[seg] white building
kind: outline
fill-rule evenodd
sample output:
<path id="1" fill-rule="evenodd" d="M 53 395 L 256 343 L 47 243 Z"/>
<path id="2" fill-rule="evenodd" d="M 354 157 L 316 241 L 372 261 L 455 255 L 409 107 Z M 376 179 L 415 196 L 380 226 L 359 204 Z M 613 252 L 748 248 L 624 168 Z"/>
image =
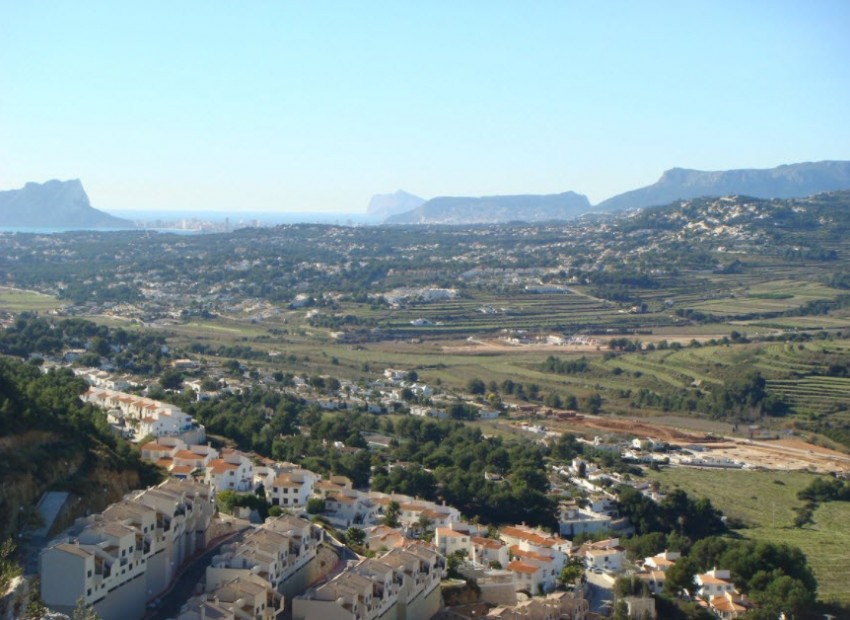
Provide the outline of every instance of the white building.
<path id="1" fill-rule="evenodd" d="M 735 587 L 731 580 L 730 570 L 721 570 L 715 568 L 705 573 L 696 575 L 694 579 L 697 586 L 697 595 L 709 601 L 715 597 L 724 595 L 735 591 Z"/>
<path id="2" fill-rule="evenodd" d="M 299 468 L 283 469 L 269 481 L 264 483 L 266 498 L 271 505 L 285 507 L 301 507 L 306 505 L 313 492 L 315 484 L 320 480 L 320 476 L 310 471 Z M 271 470 L 274 472 L 276 468 Z"/>
<path id="3" fill-rule="evenodd" d="M 51 543 L 42 551 L 39 560 L 39 570 L 42 599 L 49 608 L 65 613 L 71 613 L 80 599 L 93 607 L 103 620 L 136 620 L 143 615 L 146 602 L 166 589 L 183 563 L 197 551 L 207 545 L 207 531 L 215 509 L 213 491 L 205 485 L 189 481 L 169 480 L 156 487 L 129 495 L 100 514 L 81 519 L 62 537 Z"/>
<path id="4" fill-rule="evenodd" d="M 236 578 L 250 574 L 260 575 L 278 594 L 292 593 L 293 588 L 287 586 L 291 579 L 316 558 L 319 546 L 324 538 L 324 530 L 308 521 L 288 515 L 268 519 L 264 525 L 244 536 L 242 541 L 224 546 L 219 554 L 214 557 L 206 572 L 206 582 L 207 592 L 211 592 L 220 585 Z"/>
<path id="5" fill-rule="evenodd" d="M 205 469 L 205 482 L 214 487 L 217 491 L 230 490 L 228 491 L 248 492 L 254 489 L 253 463 L 248 455 L 235 450 L 224 449 L 219 458 L 209 461 Z"/>
<path id="6" fill-rule="evenodd" d="M 205 441 L 205 430 L 203 426 L 195 422 L 193 418 L 174 405 L 112 390 L 92 387 L 80 396 L 84 402 L 106 409 L 108 420 L 115 430 L 136 441 L 148 436 L 159 437 L 173 436 L 182 438 L 187 444 L 199 444 Z"/>
<path id="7" fill-rule="evenodd" d="M 439 611 L 441 598 L 439 586 L 445 570 L 444 558 L 428 547 L 420 543 L 411 543 L 405 547 L 391 550 L 380 558 L 363 560 L 335 577 L 330 581 L 308 591 L 293 600 L 293 620 L 375 620 L 379 618 L 393 618 L 397 620 L 426 620 Z"/>

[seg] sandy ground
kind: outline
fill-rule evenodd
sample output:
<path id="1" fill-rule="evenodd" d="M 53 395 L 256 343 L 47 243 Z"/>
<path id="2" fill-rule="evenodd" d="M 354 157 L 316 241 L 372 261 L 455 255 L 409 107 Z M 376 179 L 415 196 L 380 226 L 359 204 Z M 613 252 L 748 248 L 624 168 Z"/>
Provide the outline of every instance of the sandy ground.
<path id="1" fill-rule="evenodd" d="M 593 416 L 583 416 L 579 418 L 560 421 L 546 420 L 541 423 L 551 430 L 610 433 L 659 439 L 678 446 L 699 445 L 705 449 L 705 456 L 724 457 L 744 463 L 750 468 L 760 468 L 781 471 L 806 470 L 824 473 L 850 473 L 850 455 L 812 444 L 797 438 L 770 440 L 750 440 L 726 436 L 718 436 L 695 431 L 681 429 L 647 420 Z"/>

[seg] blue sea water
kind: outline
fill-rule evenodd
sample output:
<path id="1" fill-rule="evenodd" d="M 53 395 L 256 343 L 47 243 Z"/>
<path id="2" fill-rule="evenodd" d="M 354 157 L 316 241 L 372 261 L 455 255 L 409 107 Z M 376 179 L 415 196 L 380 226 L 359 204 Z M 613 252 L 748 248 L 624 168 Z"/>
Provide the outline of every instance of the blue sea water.
<path id="1" fill-rule="evenodd" d="M 142 210 L 115 210 L 107 212 L 113 215 L 134 221 L 157 221 L 201 220 L 222 223 L 229 221 L 233 226 L 241 224 L 250 225 L 257 223 L 265 226 L 281 224 L 312 223 L 343 225 L 362 225 L 379 224 L 382 219 L 362 213 L 306 212 L 262 212 L 240 211 L 229 212 L 225 211 L 190 211 L 174 210 L 164 211 Z"/>
<path id="2" fill-rule="evenodd" d="M 308 223 L 348 226 L 376 225 L 381 223 L 381 219 L 363 213 L 297 212 L 243 212 L 199 211 L 112 210 L 107 213 L 134 222 L 144 222 L 143 230 L 177 234 L 196 234 L 210 231 L 200 231 L 191 224 L 200 221 L 224 225 L 228 224 L 232 228 Z M 31 227 L 0 227 L 0 233 L 22 233 L 49 234 L 93 229 L 52 227 L 39 228 Z M 139 228 L 98 228 L 97 231 L 141 230 Z"/>

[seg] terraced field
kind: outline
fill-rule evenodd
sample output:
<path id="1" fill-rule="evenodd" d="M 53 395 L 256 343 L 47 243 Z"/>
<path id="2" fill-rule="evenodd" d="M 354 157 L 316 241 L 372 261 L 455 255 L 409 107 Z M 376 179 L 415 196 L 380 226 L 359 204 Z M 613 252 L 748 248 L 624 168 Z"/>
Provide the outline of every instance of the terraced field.
<path id="1" fill-rule="evenodd" d="M 768 388 L 784 396 L 788 402 L 792 404 L 798 413 L 817 412 L 828 406 L 841 404 L 850 407 L 850 378 L 813 376 L 796 379 L 780 380 L 768 380 Z"/>
<path id="2" fill-rule="evenodd" d="M 775 280 L 775 281 L 760 283 L 736 292 L 734 296 L 724 299 L 716 299 L 688 306 L 693 309 L 720 316 L 734 316 L 750 314 L 762 314 L 779 313 L 800 307 L 809 302 L 817 300 L 833 300 L 844 292 L 816 282 L 809 282 L 793 280 Z"/>
<path id="3" fill-rule="evenodd" d="M 850 576 L 850 565 L 846 560 L 846 549 L 850 541 L 850 503 L 837 502 L 821 505 L 814 514 L 814 523 L 802 528 L 793 527 L 794 509 L 802 505 L 796 494 L 813 480 L 812 474 L 745 471 L 712 471 L 710 476 L 700 469 L 669 468 L 649 475 L 667 488 L 680 487 L 693 494 L 707 497 L 728 516 L 743 522 L 745 527 L 735 533 L 750 539 L 792 544 L 801 548 L 806 554 L 819 582 L 819 600 L 850 606 L 850 591 L 846 585 Z"/>
<path id="4" fill-rule="evenodd" d="M 526 294 L 501 297 L 497 299 L 481 297 L 415 305 L 391 311 L 380 326 L 399 334 L 439 336 L 482 334 L 503 330 L 548 330 L 571 331 L 608 328 L 615 324 L 624 329 L 649 329 L 657 325 L 670 325 L 679 322 L 675 317 L 662 315 L 629 315 L 615 305 L 572 293 L 556 294 Z M 422 319 L 431 324 L 418 326 L 410 323 Z"/>

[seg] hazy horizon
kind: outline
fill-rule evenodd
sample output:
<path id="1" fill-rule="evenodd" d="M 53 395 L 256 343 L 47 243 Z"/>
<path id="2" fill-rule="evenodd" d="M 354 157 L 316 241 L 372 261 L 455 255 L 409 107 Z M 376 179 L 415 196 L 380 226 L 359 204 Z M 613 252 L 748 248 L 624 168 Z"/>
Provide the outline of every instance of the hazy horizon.
<path id="1" fill-rule="evenodd" d="M 52 179 L 81 178 L 94 207 L 108 211 L 135 210 L 363 214 L 372 195 L 401 189 L 417 196 L 582 193 L 593 203 L 654 182 L 671 167 L 716 170 L 771 167 L 799 162 L 849 159 L 850 128 L 845 111 L 850 108 L 850 4 L 840 0 L 801 2 L 613 2 L 604 4 L 471 2 L 462 4 L 332 3 L 322 4 L 256 3 L 243 6 L 206 2 L 80 5 L 74 2 L 0 4 L 0 140 L 0 186 L 6 190 Z"/>

